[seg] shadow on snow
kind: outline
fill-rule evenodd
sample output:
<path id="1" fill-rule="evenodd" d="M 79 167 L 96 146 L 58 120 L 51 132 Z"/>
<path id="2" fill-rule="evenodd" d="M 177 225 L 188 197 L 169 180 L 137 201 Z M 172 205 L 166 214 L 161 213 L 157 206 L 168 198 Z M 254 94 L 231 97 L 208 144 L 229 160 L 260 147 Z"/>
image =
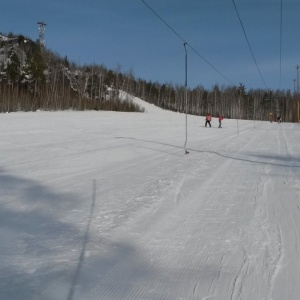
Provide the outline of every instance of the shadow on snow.
<path id="1" fill-rule="evenodd" d="M 95 299 L 95 292 L 99 297 L 106 296 L 102 299 L 114 299 L 116 291 L 116 285 L 123 280 L 123 284 L 117 288 L 120 299 L 131 294 L 135 286 L 132 282 L 138 282 L 147 276 L 150 268 L 142 258 L 139 259 L 134 246 L 124 242 L 117 242 L 101 239 L 93 256 L 86 255 L 87 248 L 92 241 L 91 234 L 97 199 L 97 190 L 96 181 L 94 180 L 91 189 L 91 202 L 87 206 L 84 226 L 76 226 L 76 220 L 72 222 L 66 217 L 80 200 L 77 196 L 71 193 L 60 195 L 35 181 L 11 175 L 0 169 L 0 240 L 0 259 L 1 267 L 0 280 L 1 300 L 50 300 L 63 299 L 67 300 L 82 299 Z M 126 271 L 127 275 L 124 279 L 124 273 L 118 273 L 119 266 L 124 269 L 127 265 L 128 260 L 135 262 L 130 269 Z"/>

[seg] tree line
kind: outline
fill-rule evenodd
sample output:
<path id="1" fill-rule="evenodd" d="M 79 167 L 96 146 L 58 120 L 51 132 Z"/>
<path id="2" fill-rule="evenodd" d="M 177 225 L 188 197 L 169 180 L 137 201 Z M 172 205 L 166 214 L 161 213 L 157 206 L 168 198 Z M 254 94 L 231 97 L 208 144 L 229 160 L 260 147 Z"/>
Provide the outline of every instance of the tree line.
<path id="1" fill-rule="evenodd" d="M 247 92 L 244 85 L 234 86 L 220 86 L 216 84 L 209 90 L 200 85 L 195 88 L 187 90 L 187 110 L 188 114 L 197 115 L 205 115 L 208 113 L 216 117 L 220 114 L 226 118 L 253 120 L 268 120 L 270 111 L 274 117 L 280 116 L 282 120 L 289 121 L 296 121 L 297 97 L 288 90 L 280 90 L 272 91 L 261 89 L 251 89 Z M 134 90 L 129 91 L 139 97 L 164 109 L 182 112 L 186 112 L 185 103 L 185 87 L 181 86 L 177 86 L 141 81 L 136 81 Z"/>
<path id="2" fill-rule="evenodd" d="M 220 86 L 216 84 L 209 89 L 200 85 L 194 88 L 188 88 L 170 83 L 159 83 L 136 78 L 132 72 L 123 72 L 119 66 L 116 70 L 111 70 L 102 65 L 93 64 L 81 66 L 54 52 L 23 36 L 16 36 L 9 34 L 6 40 L 0 40 L 0 54 L 2 58 L 0 62 L 0 112 L 47 110 L 96 110 L 135 111 L 139 112 L 144 111 L 128 99 L 120 99 L 119 94 L 120 89 L 129 94 L 138 97 L 163 109 L 191 114 L 196 115 L 204 115 L 208 113 L 215 117 L 221 114 L 226 118 L 243 119 L 268 120 L 270 111 L 274 116 L 280 115 L 283 121 L 297 121 L 296 108 L 298 99 L 288 90 L 280 90 L 272 91 L 261 89 L 251 89 L 247 91 L 245 85 L 233 86 Z M 187 97 L 187 107 L 185 107 L 185 97 Z"/>

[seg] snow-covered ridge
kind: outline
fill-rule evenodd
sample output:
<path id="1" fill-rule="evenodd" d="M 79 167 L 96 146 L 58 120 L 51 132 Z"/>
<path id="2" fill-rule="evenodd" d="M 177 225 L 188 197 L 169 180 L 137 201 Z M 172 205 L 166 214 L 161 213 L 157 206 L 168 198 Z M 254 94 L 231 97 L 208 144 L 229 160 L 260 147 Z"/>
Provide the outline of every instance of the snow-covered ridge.
<path id="1" fill-rule="evenodd" d="M 120 100 L 127 100 L 132 101 L 136 104 L 145 109 L 145 112 L 151 113 L 152 112 L 163 112 L 164 110 L 158 107 L 153 104 L 151 104 L 137 97 L 135 97 L 124 91 L 120 90 L 119 92 L 119 96 Z"/>
<path id="2" fill-rule="evenodd" d="M 0 41 L 9 41 L 9 38 L 5 36 L 1 35 L 0 36 Z"/>

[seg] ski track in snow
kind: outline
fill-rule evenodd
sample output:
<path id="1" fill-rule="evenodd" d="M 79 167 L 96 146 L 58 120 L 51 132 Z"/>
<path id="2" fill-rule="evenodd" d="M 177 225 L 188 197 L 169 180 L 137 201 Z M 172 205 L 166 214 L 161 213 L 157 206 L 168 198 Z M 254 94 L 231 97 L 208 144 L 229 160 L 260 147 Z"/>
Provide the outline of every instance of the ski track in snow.
<path id="1" fill-rule="evenodd" d="M 224 128 L 203 128 L 204 117 L 188 116 L 188 155 L 184 155 L 184 115 L 161 110 L 138 99 L 132 99 L 146 106 L 145 114 L 102 112 L 51 112 L 9 114 L 1 116 L 0 207 L 0 261 L 2 268 L 0 274 L 0 300 L 78 300 L 108 299 L 245 300 L 262 299 L 267 300 L 298 299 L 300 292 L 299 282 L 300 256 L 300 185 L 299 181 L 300 161 L 299 124 L 240 121 L 239 135 L 237 135 L 236 120 L 223 120 Z"/>

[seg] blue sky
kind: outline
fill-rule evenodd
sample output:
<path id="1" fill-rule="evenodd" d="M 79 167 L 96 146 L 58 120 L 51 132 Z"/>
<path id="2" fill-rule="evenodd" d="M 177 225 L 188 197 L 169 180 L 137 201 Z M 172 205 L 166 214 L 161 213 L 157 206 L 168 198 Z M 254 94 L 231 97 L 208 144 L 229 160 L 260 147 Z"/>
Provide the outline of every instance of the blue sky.
<path id="1" fill-rule="evenodd" d="M 188 86 L 192 88 L 198 85 L 210 88 L 216 83 L 223 86 L 244 84 L 247 89 L 255 88 L 286 89 L 294 90 L 294 80 L 297 76 L 296 65 L 300 64 L 300 41 L 298 31 L 300 27 L 300 0 L 282 0 L 282 44 L 280 40 L 281 0 L 234 0 L 237 7 L 263 80 L 260 75 L 254 62 L 236 12 L 232 0 L 145 0 L 145 2 L 187 42 L 188 72 Z M 62 56 L 66 56 L 72 61 L 82 64 L 101 64 L 111 69 L 131 72 L 138 78 L 183 86 L 185 82 L 185 52 L 182 40 L 173 32 L 140 0 L 3 0 L 1 4 L 0 17 L 0 32 L 7 33 L 22 34 L 36 40 L 39 36 L 37 21 L 44 21 L 47 25 L 45 33 L 46 46 Z M 205 58 L 214 68 L 201 58 L 198 54 Z M 282 48 L 280 65 L 280 43 Z M 196 50 L 197 55 L 189 46 Z"/>

